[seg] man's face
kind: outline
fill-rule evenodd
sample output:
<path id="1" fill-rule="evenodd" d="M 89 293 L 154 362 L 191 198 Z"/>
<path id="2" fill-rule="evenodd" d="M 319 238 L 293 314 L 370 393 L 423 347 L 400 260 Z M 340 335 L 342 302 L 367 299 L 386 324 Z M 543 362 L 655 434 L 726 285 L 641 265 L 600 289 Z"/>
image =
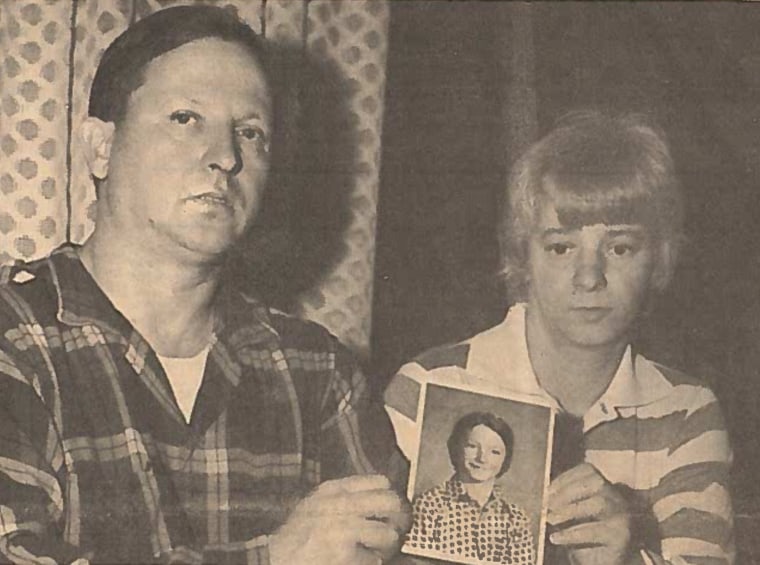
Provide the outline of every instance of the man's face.
<path id="1" fill-rule="evenodd" d="M 487 426 L 483 425 L 477 425 L 470 431 L 463 447 L 462 469 L 458 472 L 458 478 L 464 482 L 482 482 L 495 479 L 500 471 L 506 455 L 506 447 L 499 434 Z"/>
<path id="2" fill-rule="evenodd" d="M 154 59 L 144 70 L 144 83 L 131 95 L 125 119 L 116 129 L 110 155 L 106 189 L 111 221 L 146 244 L 176 251 L 178 246 L 197 255 L 212 257 L 224 251 L 242 235 L 260 206 L 268 170 L 271 129 L 271 103 L 268 85 L 258 63 L 242 46 L 216 39 L 202 39 L 185 44 Z"/>
<path id="3" fill-rule="evenodd" d="M 544 204 L 529 243 L 529 316 L 534 316 L 557 343 L 585 347 L 617 345 L 628 338 L 628 332 L 641 312 L 651 286 L 655 260 L 654 244 L 650 234 L 644 226 L 636 224 L 612 225 L 601 223 L 571 229 L 560 224 L 554 205 L 549 202 Z"/>

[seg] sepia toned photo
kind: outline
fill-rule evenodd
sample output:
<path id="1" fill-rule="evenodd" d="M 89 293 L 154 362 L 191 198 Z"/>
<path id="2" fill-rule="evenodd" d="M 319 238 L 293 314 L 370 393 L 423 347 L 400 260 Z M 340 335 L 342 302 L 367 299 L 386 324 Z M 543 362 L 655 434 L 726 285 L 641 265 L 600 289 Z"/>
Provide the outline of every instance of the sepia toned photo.
<path id="1" fill-rule="evenodd" d="M 422 423 L 418 457 L 413 463 L 408 495 L 413 504 L 412 526 L 403 548 L 406 553 L 448 560 L 455 563 L 519 564 L 532 565 L 542 562 L 545 521 L 545 500 L 552 446 L 553 413 L 548 405 L 486 395 L 468 390 L 428 384 L 421 398 Z"/>
<path id="2" fill-rule="evenodd" d="M 442 565 L 760 565 L 760 245 L 760 1 L 261 0 L 0 0 L 0 562 L 78 565 Z"/>

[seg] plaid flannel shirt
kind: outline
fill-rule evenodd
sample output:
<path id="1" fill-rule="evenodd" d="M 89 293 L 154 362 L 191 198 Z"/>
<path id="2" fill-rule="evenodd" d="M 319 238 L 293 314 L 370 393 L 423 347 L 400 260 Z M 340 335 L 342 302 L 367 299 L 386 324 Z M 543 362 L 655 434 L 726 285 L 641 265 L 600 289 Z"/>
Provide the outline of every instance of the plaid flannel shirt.
<path id="1" fill-rule="evenodd" d="M 79 560 L 115 563 L 167 562 L 176 550 L 196 552 L 208 563 L 268 563 L 268 537 L 283 523 L 295 504 L 320 481 L 355 474 L 390 471 L 396 452 L 391 428 L 380 406 L 369 402 L 365 381 L 347 351 L 320 326 L 281 314 L 235 292 L 219 292 L 216 336 L 190 423 L 186 424 L 155 352 L 106 297 L 82 265 L 73 246 L 65 245 L 45 259 L 4 269 L 0 289 L 0 557 L 19 563 L 67 563 Z"/>

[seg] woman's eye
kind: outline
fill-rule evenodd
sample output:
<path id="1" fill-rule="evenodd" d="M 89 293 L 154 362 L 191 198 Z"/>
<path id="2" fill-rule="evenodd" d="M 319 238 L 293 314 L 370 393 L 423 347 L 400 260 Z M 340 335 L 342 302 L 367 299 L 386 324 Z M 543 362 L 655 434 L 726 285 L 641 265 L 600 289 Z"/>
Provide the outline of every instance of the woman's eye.
<path id="1" fill-rule="evenodd" d="M 561 243 L 552 243 L 545 246 L 545 251 L 555 255 L 565 255 L 571 250 L 571 246 L 569 244 Z"/>
<path id="2" fill-rule="evenodd" d="M 181 125 L 187 125 L 194 122 L 198 121 L 199 117 L 198 115 L 192 112 L 188 111 L 175 111 L 170 115 L 170 120 Z"/>
<path id="3" fill-rule="evenodd" d="M 631 244 L 626 244 L 620 243 L 622 244 L 616 244 L 612 246 L 610 250 L 613 255 L 618 256 L 622 256 L 630 254 L 634 252 L 634 248 Z"/>

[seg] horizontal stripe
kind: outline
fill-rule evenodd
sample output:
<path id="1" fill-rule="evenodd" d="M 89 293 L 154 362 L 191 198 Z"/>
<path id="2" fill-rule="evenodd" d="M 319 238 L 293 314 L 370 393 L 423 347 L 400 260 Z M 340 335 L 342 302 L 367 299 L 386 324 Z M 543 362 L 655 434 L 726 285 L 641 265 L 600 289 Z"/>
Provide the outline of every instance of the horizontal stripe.
<path id="1" fill-rule="evenodd" d="M 685 508 L 719 516 L 725 520 L 731 520 L 732 512 L 729 493 L 725 486 L 713 483 L 706 488 L 699 491 L 683 492 L 666 496 L 655 502 L 652 508 L 659 521 L 663 521 Z"/>
<path id="2" fill-rule="evenodd" d="M 694 538 L 720 546 L 726 549 L 732 537 L 732 524 L 730 518 L 719 516 L 689 508 L 684 508 L 668 518 L 660 522 L 660 530 L 664 538 Z"/>
<path id="3" fill-rule="evenodd" d="M 275 476 L 297 476 L 301 469 L 302 457 L 297 453 L 274 453 L 254 454 L 247 450 L 230 448 L 208 449 L 198 447 L 193 449 L 157 442 L 142 434 L 139 447 L 136 451 L 145 454 L 159 450 L 162 454 L 160 459 L 168 464 L 170 470 L 180 473 L 208 475 L 214 473 L 208 466 L 208 461 L 225 458 L 228 462 L 230 472 L 260 478 Z M 113 462 L 121 460 L 129 460 L 131 456 L 127 438 L 124 433 L 102 438 L 74 438 L 64 441 L 64 447 L 74 462 Z"/>
<path id="4" fill-rule="evenodd" d="M 729 466 L 727 462 L 705 462 L 682 466 L 663 477 L 658 485 L 646 492 L 647 497 L 654 503 L 668 496 L 683 492 L 694 492 L 708 488 L 712 484 L 719 484 L 727 491 L 729 487 Z"/>
<path id="5" fill-rule="evenodd" d="M 37 487 L 43 490 L 50 500 L 56 510 L 57 514 L 62 512 L 63 508 L 63 498 L 60 486 L 54 477 L 37 468 L 25 464 L 19 461 L 0 456 L 0 471 L 6 475 L 12 480 L 20 484 Z"/>
<path id="6" fill-rule="evenodd" d="M 626 484 L 638 490 L 652 489 L 658 485 L 663 478 L 676 469 L 691 464 L 716 461 L 729 461 L 731 457 L 727 434 L 723 431 L 708 431 L 678 448 L 675 452 L 671 453 L 669 449 L 647 452 L 638 452 L 631 450 L 587 450 L 585 459 L 602 471 L 609 482 Z"/>
<path id="7" fill-rule="evenodd" d="M 416 358 L 414 361 L 428 371 L 443 367 L 458 367 L 463 369 L 467 367 L 467 361 L 470 349 L 470 345 L 466 343 L 443 346 L 431 349 Z"/>
<path id="8" fill-rule="evenodd" d="M 393 378 L 386 390 L 384 396 L 385 403 L 398 412 L 411 420 L 416 420 L 421 386 L 418 382 L 402 373 L 398 373 Z"/>
<path id="9" fill-rule="evenodd" d="M 662 552 L 666 560 L 670 560 L 678 556 L 688 556 L 692 555 L 697 556 L 725 559 L 727 555 L 726 551 L 719 545 L 706 541 L 689 537 L 684 537 L 678 538 L 673 537 L 662 539 Z"/>
<path id="10" fill-rule="evenodd" d="M 603 426 L 598 426 L 588 432 L 585 437 L 587 448 L 593 450 L 619 450 L 634 449 L 638 451 L 657 451 L 667 449 L 673 450 L 707 431 L 724 429 L 723 421 L 719 405 L 714 401 L 687 416 L 688 409 L 684 407 L 669 414 L 654 418 L 631 417 L 614 420 Z"/>
<path id="11" fill-rule="evenodd" d="M 729 557 L 718 557 L 696 556 L 686 556 L 681 558 L 678 563 L 674 562 L 674 565 L 679 565 L 680 562 L 688 565 L 727 565 L 730 563 L 735 563 L 733 559 Z M 738 565 L 748 565 L 743 562 Z"/>
<path id="12" fill-rule="evenodd" d="M 0 552 L 7 556 L 15 565 L 57 565 L 55 560 L 47 557 L 34 555 L 25 548 L 21 546 L 13 544 L 11 540 L 7 538 L 3 538 L 0 542 Z"/>
<path id="13" fill-rule="evenodd" d="M 685 385 L 679 385 L 672 388 L 668 396 L 658 401 L 634 408 L 637 417 L 644 419 L 649 418 L 658 418 L 669 415 L 676 411 L 687 410 L 686 417 L 691 416 L 691 414 L 704 407 L 715 402 L 715 397 L 711 390 L 703 386 Z"/>

